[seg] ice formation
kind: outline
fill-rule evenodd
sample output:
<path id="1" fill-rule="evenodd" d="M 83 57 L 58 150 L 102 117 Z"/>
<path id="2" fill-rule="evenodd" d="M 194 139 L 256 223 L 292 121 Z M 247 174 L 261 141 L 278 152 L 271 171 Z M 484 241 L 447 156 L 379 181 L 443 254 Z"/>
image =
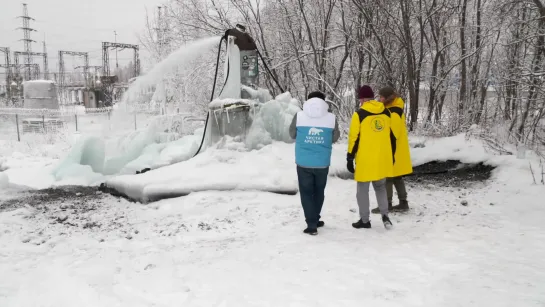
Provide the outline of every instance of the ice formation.
<path id="1" fill-rule="evenodd" d="M 108 141 L 106 146 L 111 147 L 109 155 L 105 149 L 105 142 L 100 138 L 89 136 L 80 137 L 72 149 L 52 170 L 51 174 L 57 181 L 61 181 L 76 177 L 86 177 L 85 184 L 94 184 L 104 176 L 124 174 L 133 174 L 137 171 L 147 168 L 153 169 L 183 161 L 193 157 L 198 148 L 202 137 L 203 129 L 197 129 L 192 135 L 186 135 L 175 141 L 162 142 L 154 125 L 145 130 L 132 132 Z M 79 184 L 83 184 L 80 179 Z"/>
<path id="2" fill-rule="evenodd" d="M 80 165 L 89 166 L 92 171 L 97 173 L 101 173 L 104 167 L 105 149 L 104 141 L 100 138 L 91 136 L 81 136 L 66 157 L 61 161 L 53 171 L 53 175 L 58 178 L 62 177 L 61 175 L 65 169 L 73 165 Z"/>
<path id="3" fill-rule="evenodd" d="M 228 60 L 225 63 L 225 78 L 223 87 L 221 92 L 219 96 L 220 99 L 229 98 L 235 98 L 233 99 L 241 98 L 241 87 L 240 62 L 240 52 L 239 48 L 235 45 L 233 40 L 230 38 L 228 42 L 227 52 L 227 56 Z"/>
<path id="4" fill-rule="evenodd" d="M 253 122 L 246 138 L 246 146 L 250 149 L 258 149 L 275 141 L 288 142 L 292 142 L 288 129 L 294 116 L 300 109 L 298 106 L 298 100 L 292 98 L 289 91 L 278 96 L 273 100 L 267 102 L 261 105 L 253 120 Z"/>
<path id="5" fill-rule="evenodd" d="M 165 117 L 161 116 L 151 120 L 147 128 L 136 131 L 132 131 L 105 141 L 101 138 L 89 136 L 80 138 L 67 155 L 52 171 L 53 176 L 58 182 L 81 174 L 89 178 L 86 182 L 95 182 L 99 176 L 107 176 L 125 174 L 133 174 L 145 168 L 155 169 L 187 160 L 193 157 L 199 147 L 203 132 L 203 128 L 199 128 L 192 134 L 184 136 L 174 141 L 171 140 L 179 135 L 184 128 L 179 131 L 166 131 L 163 124 Z M 244 144 L 247 150 L 259 149 L 276 141 L 291 143 L 292 141 L 289 135 L 288 128 L 295 114 L 300 110 L 297 100 L 292 98 L 290 93 L 283 93 L 274 99 L 262 104 L 254 100 L 217 99 L 210 104 L 210 109 L 223 109 L 225 105 L 235 102 L 242 102 L 254 107 L 251 113 L 253 121 L 245 141 L 241 146 L 232 146 L 233 142 L 241 139 L 225 139 L 219 148 L 229 149 L 234 148 L 239 152 Z M 252 93 L 263 98 L 271 95 L 265 90 L 259 90 Z M 191 115 L 180 114 L 171 118 L 168 122 L 173 122 L 174 118 L 186 117 Z M 212 119 L 209 124 L 214 124 Z"/>

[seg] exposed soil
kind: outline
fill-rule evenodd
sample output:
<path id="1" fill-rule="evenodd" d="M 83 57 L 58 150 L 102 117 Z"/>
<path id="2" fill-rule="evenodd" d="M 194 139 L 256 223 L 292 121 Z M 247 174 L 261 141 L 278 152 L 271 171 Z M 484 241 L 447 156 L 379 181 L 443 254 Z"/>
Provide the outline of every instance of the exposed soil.
<path id="1" fill-rule="evenodd" d="M 464 164 L 459 161 L 451 160 L 443 162 L 434 161 L 413 168 L 413 174 L 405 177 L 406 181 L 413 186 L 425 185 L 432 184 L 436 186 L 455 187 L 465 187 L 469 185 L 473 185 L 478 182 L 483 182 L 489 179 L 495 167 L 481 163 L 473 164 Z"/>
<path id="2" fill-rule="evenodd" d="M 0 212 L 3 211 L 11 210 L 25 206 L 29 206 L 35 209 L 47 211 L 54 204 L 61 206 L 65 202 L 82 210 L 89 210 L 89 206 L 85 205 L 92 200 L 93 202 L 104 197 L 105 195 L 98 191 L 96 187 L 70 186 L 64 186 L 62 187 L 52 188 L 41 190 L 25 192 L 22 196 L 4 201 L 0 201 Z"/>

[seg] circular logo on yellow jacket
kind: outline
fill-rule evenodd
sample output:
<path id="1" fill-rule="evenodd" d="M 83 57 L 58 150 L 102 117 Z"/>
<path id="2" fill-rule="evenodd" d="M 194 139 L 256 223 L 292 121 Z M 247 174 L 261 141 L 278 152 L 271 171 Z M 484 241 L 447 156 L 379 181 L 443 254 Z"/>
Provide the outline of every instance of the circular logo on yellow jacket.
<path id="1" fill-rule="evenodd" d="M 371 129 L 376 132 L 380 132 L 384 129 L 385 125 L 385 121 L 381 118 L 377 117 L 378 118 L 374 118 L 371 122 Z"/>

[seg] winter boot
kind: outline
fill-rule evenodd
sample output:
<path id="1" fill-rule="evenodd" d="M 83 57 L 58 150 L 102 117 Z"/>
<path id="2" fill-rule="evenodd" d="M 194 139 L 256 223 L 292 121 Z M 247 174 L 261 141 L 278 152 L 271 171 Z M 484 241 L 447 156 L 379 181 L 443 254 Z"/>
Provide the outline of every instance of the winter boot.
<path id="1" fill-rule="evenodd" d="M 409 210 L 410 209 L 407 200 L 400 200 L 399 205 L 395 206 L 393 206 L 390 210 L 394 212 L 405 212 Z"/>
<path id="2" fill-rule="evenodd" d="M 392 229 L 393 225 L 388 216 L 387 215 L 383 215 L 382 218 L 383 223 L 385 228 L 388 230 Z"/>
<path id="3" fill-rule="evenodd" d="M 324 226 L 326 224 L 322 221 L 318 221 L 317 226 L 319 228 Z"/>
<path id="4" fill-rule="evenodd" d="M 367 229 L 371 228 L 371 224 L 369 220 L 367 223 L 364 223 L 361 218 L 358 222 L 354 223 L 352 223 L 352 226 L 357 229 L 359 229 L 363 228 Z"/>
<path id="5" fill-rule="evenodd" d="M 378 207 L 373 209 L 372 208 L 371 213 L 376 214 L 380 214 L 381 212 L 380 213 L 380 208 Z M 394 207 L 392 206 L 392 202 L 389 202 L 388 205 L 388 210 L 389 212 L 393 210 Z"/>
<path id="6" fill-rule="evenodd" d="M 318 233 L 317 229 L 315 228 L 306 228 L 303 232 L 310 235 L 317 235 Z"/>

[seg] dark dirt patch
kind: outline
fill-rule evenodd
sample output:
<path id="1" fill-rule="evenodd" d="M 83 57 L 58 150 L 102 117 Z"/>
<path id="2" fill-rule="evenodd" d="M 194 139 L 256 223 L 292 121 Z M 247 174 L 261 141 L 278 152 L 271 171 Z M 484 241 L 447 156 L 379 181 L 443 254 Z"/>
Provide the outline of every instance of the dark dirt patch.
<path id="1" fill-rule="evenodd" d="M 473 164 L 464 164 L 459 161 L 449 160 L 444 162 L 438 161 L 434 161 L 413 168 L 414 173 L 405 177 L 406 181 L 411 184 L 417 185 L 426 184 L 431 184 L 439 186 L 452 187 L 458 187 L 462 186 L 473 185 L 477 182 L 482 182 L 490 179 L 491 174 L 495 167 L 481 163 Z"/>
<path id="2" fill-rule="evenodd" d="M 50 210 L 52 206 L 56 207 L 60 206 L 61 210 L 71 209 L 90 210 L 94 210 L 92 205 L 86 206 L 87 203 L 92 200 L 94 201 L 104 197 L 103 193 L 99 192 L 96 187 L 68 186 L 62 186 L 64 187 L 51 188 L 42 190 L 30 191 L 25 192 L 24 196 L 4 201 L 0 201 L 0 212 L 17 209 L 27 205 L 33 208 L 45 211 Z"/>
<path id="3" fill-rule="evenodd" d="M 417 166 L 413 168 L 413 174 L 405 176 L 405 180 L 410 184 L 416 187 L 429 184 L 448 187 L 464 187 L 469 185 L 473 185 L 477 182 L 483 182 L 489 179 L 495 167 L 481 163 L 473 164 L 465 164 L 455 160 L 449 160 L 445 161 L 434 161 Z M 340 178 L 347 180 L 352 180 L 354 176 L 347 171 L 334 175 Z"/>

